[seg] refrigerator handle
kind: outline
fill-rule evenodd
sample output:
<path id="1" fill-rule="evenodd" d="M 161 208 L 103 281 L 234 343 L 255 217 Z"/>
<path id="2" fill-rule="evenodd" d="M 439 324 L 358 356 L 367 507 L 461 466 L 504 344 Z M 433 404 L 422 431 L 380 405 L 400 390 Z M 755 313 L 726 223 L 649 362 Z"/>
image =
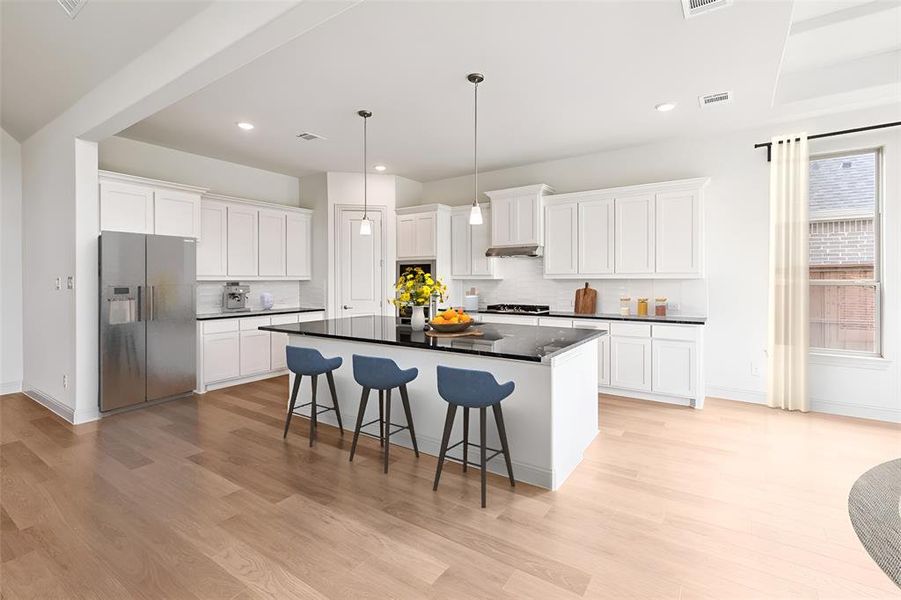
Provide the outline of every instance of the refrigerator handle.
<path id="1" fill-rule="evenodd" d="M 155 286 L 148 286 L 149 290 L 148 297 L 148 309 L 149 315 L 147 320 L 150 321 L 154 320 L 154 298 Z"/>
<path id="2" fill-rule="evenodd" d="M 136 320 L 139 322 L 143 321 L 143 310 L 144 306 L 143 297 L 143 286 L 137 286 L 137 316 Z"/>

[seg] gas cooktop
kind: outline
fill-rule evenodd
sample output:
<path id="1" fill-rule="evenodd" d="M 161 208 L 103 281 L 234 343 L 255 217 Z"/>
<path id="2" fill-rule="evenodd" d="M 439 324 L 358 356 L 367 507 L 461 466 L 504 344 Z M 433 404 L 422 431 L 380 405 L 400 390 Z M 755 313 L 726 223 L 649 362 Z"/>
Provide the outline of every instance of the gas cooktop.
<path id="1" fill-rule="evenodd" d="M 550 313 L 549 305 L 512 304 L 493 304 L 486 307 L 487 312 L 508 313 L 544 314 Z"/>

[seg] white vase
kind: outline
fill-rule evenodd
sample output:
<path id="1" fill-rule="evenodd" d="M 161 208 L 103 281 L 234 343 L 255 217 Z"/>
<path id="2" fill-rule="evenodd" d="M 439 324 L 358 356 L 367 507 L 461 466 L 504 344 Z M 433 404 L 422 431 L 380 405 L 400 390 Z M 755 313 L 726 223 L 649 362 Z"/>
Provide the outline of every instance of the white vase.
<path id="1" fill-rule="evenodd" d="M 424 330 L 426 325 L 424 310 L 425 306 L 419 306 L 415 305 L 412 306 L 411 323 L 411 327 L 415 330 Z"/>

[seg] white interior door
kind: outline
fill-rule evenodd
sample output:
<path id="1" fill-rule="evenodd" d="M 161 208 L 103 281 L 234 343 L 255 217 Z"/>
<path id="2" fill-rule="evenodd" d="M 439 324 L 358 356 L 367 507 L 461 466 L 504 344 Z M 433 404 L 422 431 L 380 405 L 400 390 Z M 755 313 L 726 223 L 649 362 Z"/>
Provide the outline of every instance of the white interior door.
<path id="1" fill-rule="evenodd" d="M 367 236 L 360 235 L 360 224 L 364 212 L 354 209 L 340 210 L 337 257 L 339 288 L 337 314 L 343 317 L 362 315 L 373 315 L 382 314 L 386 295 L 383 272 L 383 226 L 381 212 L 371 211 L 367 214 L 372 223 L 372 234 Z"/>

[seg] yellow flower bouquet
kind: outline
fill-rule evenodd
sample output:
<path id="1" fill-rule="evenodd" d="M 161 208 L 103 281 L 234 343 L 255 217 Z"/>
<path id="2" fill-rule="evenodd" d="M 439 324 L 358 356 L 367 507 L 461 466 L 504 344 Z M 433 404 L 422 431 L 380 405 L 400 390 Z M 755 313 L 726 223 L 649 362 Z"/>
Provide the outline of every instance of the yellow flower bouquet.
<path id="1" fill-rule="evenodd" d="M 424 271 L 419 267 L 407 267 L 395 283 L 396 296 L 390 301 L 396 306 L 427 306 L 431 295 L 436 294 L 440 296 L 440 301 L 444 302 L 447 289 L 439 278 L 433 278 L 431 274 Z"/>

